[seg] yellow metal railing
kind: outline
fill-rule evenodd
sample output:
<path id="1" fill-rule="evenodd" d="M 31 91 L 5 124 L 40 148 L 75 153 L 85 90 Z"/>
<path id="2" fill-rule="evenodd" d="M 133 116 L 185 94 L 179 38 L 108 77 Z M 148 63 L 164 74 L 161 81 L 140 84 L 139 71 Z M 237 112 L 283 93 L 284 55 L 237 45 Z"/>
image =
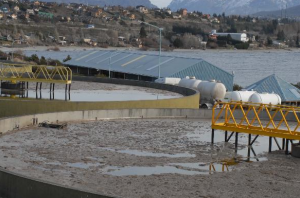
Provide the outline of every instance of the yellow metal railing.
<path id="1" fill-rule="evenodd" d="M 298 114 L 300 112 L 300 108 L 296 107 L 288 106 L 276 105 L 264 104 L 250 103 L 234 102 L 226 103 L 220 102 L 214 105 L 212 113 L 212 129 L 217 129 L 221 130 L 252 134 L 267 136 L 272 137 L 284 138 L 292 140 L 300 140 L 300 120 Z"/>
<path id="2" fill-rule="evenodd" d="M 0 80 L 12 81 L 23 82 L 39 82 L 54 83 L 71 84 L 72 80 L 72 72 L 70 68 L 69 67 L 59 66 L 54 66 L 36 65 L 14 64 L 0 64 Z"/>

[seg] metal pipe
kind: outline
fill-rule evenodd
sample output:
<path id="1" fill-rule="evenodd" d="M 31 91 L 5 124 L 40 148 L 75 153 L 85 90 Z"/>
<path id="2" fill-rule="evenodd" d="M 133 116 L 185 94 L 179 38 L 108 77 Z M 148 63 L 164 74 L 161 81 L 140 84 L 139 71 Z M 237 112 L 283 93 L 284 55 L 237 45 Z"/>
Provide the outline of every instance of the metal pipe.
<path id="1" fill-rule="evenodd" d="M 211 143 L 213 146 L 214 142 L 214 129 L 212 129 Z"/>
<path id="2" fill-rule="evenodd" d="M 235 141 L 235 151 L 237 154 L 238 146 L 238 132 L 236 132 Z"/>
<path id="3" fill-rule="evenodd" d="M 272 137 L 269 137 L 269 153 L 273 152 L 272 151 Z"/>

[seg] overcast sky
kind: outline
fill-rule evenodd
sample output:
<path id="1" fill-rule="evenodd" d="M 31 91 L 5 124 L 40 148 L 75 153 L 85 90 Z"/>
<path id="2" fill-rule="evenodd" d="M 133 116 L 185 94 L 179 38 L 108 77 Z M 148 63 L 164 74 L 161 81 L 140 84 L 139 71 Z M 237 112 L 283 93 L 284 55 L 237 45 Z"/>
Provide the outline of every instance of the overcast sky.
<path id="1" fill-rule="evenodd" d="M 153 4 L 159 7 L 167 7 L 170 3 L 172 0 L 150 0 L 152 3 Z"/>

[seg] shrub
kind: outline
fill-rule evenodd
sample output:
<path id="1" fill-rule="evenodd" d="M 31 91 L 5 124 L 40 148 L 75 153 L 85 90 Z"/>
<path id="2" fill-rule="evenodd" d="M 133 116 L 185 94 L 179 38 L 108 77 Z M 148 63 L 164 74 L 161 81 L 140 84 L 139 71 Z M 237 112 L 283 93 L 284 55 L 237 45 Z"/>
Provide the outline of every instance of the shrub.
<path id="1" fill-rule="evenodd" d="M 234 84 L 233 89 L 233 91 L 239 91 L 243 89 L 244 88 L 237 84 Z"/>
<path id="2" fill-rule="evenodd" d="M 249 47 L 249 43 L 237 43 L 239 44 L 235 44 L 235 48 L 238 49 L 248 49 Z"/>

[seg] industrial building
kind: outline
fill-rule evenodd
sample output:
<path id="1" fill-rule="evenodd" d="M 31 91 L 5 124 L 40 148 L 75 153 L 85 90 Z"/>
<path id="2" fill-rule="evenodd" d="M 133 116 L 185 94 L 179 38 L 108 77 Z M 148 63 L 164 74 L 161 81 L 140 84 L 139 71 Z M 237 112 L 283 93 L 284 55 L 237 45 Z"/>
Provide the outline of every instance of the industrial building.
<path id="1" fill-rule="evenodd" d="M 230 35 L 232 39 L 237 41 L 244 42 L 248 42 L 249 40 L 249 39 L 246 33 L 219 33 L 215 30 L 212 30 L 211 35 L 212 36 L 219 37 L 217 36 L 224 37 L 228 37 L 226 36 Z"/>
<path id="2" fill-rule="evenodd" d="M 216 80 L 223 83 L 228 91 L 232 91 L 233 87 L 233 75 L 211 64 L 200 58 L 189 58 L 163 55 L 160 59 L 160 65 L 159 62 L 159 58 L 158 54 L 124 51 L 86 51 L 83 53 L 77 53 L 76 56 L 72 56 L 71 60 L 64 63 L 68 66 L 76 73 L 87 75 L 111 76 L 113 78 L 117 78 L 148 81 L 153 81 L 159 77 L 159 67 L 160 69 L 160 77 L 169 77 L 184 78 L 187 76 L 192 76 L 202 80 Z"/>
<path id="3" fill-rule="evenodd" d="M 294 86 L 287 82 L 283 80 L 279 77 L 274 74 L 273 74 L 245 88 L 245 90 L 251 91 L 252 90 L 256 91 L 259 93 L 273 93 L 277 94 L 281 97 L 282 101 L 282 102 L 299 101 L 300 101 L 300 90 Z"/>

